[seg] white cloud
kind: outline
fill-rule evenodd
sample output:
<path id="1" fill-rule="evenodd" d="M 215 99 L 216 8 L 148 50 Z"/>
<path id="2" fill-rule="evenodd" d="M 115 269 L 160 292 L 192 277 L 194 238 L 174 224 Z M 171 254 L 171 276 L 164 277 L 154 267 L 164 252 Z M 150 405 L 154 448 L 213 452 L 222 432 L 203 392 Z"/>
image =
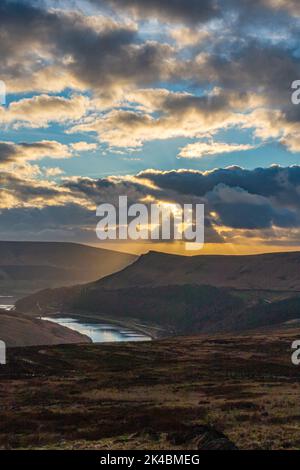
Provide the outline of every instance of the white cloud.
<path id="1" fill-rule="evenodd" d="M 236 144 L 220 142 L 195 142 L 188 145 L 182 148 L 178 156 L 182 158 L 201 158 L 214 155 L 226 153 L 237 152 L 249 150 L 255 148 L 255 146 L 248 144 Z"/>
<path id="2" fill-rule="evenodd" d="M 206 29 L 202 29 L 198 30 L 193 27 L 177 27 L 170 30 L 170 35 L 176 42 L 179 47 L 184 47 L 197 45 L 199 46 L 202 42 L 206 41 L 211 37 L 211 33 Z"/>
<path id="3" fill-rule="evenodd" d="M 73 143 L 71 145 L 72 149 L 76 151 L 76 152 L 80 152 L 93 151 L 97 149 L 98 145 L 95 143 L 90 143 L 83 141 L 79 142 Z"/>
<path id="4" fill-rule="evenodd" d="M 83 117 L 87 110 L 89 105 L 89 99 L 80 95 L 74 95 L 70 98 L 66 98 L 58 96 L 44 95 L 38 95 L 31 98 L 25 98 L 11 103 L 8 108 L 0 107 L 0 125 L 13 125 L 16 127 L 30 127 L 35 128 L 46 127 L 52 122 L 62 123 L 69 121 L 76 121 Z"/>

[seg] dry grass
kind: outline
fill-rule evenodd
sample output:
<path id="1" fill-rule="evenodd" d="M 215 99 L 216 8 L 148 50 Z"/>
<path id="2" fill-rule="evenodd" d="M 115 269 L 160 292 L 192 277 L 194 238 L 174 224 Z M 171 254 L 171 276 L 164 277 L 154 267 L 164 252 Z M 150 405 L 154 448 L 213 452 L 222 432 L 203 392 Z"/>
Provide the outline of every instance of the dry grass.
<path id="1" fill-rule="evenodd" d="M 300 337 L 300 330 L 284 330 L 236 337 L 229 336 L 176 338 L 146 343 L 42 347 L 9 350 L 9 365 L 0 368 L 0 448 L 127 449 L 170 449 L 193 448 L 194 442 L 175 445 L 170 437 L 172 433 L 196 425 L 208 424 L 227 435 L 240 449 L 295 449 L 300 447 L 300 413 L 299 394 L 300 390 L 299 369 L 291 364 L 291 341 Z"/>

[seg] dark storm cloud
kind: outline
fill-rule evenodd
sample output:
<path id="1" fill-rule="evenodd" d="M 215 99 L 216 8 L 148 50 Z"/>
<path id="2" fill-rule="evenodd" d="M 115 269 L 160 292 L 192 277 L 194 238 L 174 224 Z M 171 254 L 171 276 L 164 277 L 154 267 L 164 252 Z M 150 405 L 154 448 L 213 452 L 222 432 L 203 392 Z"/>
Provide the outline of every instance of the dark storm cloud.
<path id="1" fill-rule="evenodd" d="M 13 174 L 12 173 L 0 172 L 0 195 L 2 191 L 9 191 L 16 199 L 18 203 L 30 203 L 37 198 L 41 200 L 50 201 L 60 196 L 61 193 L 58 187 L 48 185 L 48 186 L 38 180 L 34 180 L 24 179 Z"/>
<path id="2" fill-rule="evenodd" d="M 27 240 L 47 240 L 86 241 L 96 241 L 95 231 L 89 228 L 95 226 L 95 213 L 79 205 L 73 204 L 67 204 L 63 206 L 51 206 L 40 208 L 33 207 L 23 208 L 15 208 L 8 210 L 1 210 L 0 217 L 1 235 L 2 239 Z"/>
<path id="3" fill-rule="evenodd" d="M 64 227 L 70 230 L 74 226 L 84 226 L 94 222 L 94 212 L 75 204 L 68 204 L 64 206 L 50 206 L 42 208 L 26 208 L 22 210 L 17 208 L 7 211 L 3 210 L 0 217 L 1 219 L 1 227 L 7 229 L 18 226 L 21 230 L 43 230 L 51 228 L 58 228 Z"/>
<path id="4" fill-rule="evenodd" d="M 274 225 L 283 228 L 300 226 L 300 218 L 296 211 L 283 207 L 278 207 L 269 199 L 259 195 L 250 194 L 240 187 L 230 188 L 223 184 L 219 184 L 211 192 L 207 193 L 205 199 L 209 208 L 218 214 L 220 224 L 236 229 L 263 229 L 270 228 Z"/>
<path id="5" fill-rule="evenodd" d="M 11 234 L 14 238 L 19 236 L 27 239 L 55 239 L 59 238 L 70 240 L 73 236 L 77 241 L 96 242 L 95 228 L 98 221 L 96 214 L 96 206 L 102 203 L 109 203 L 118 206 L 119 196 L 127 195 L 128 205 L 143 201 L 150 192 L 155 197 L 160 196 L 171 202 L 191 202 L 190 198 L 186 201 L 182 200 L 182 196 L 172 192 L 156 190 L 149 191 L 149 187 L 145 186 L 142 182 L 119 179 L 107 180 L 93 180 L 86 178 L 78 178 L 64 181 L 61 185 L 47 189 L 44 182 L 39 183 L 35 181 L 25 181 L 10 174 L 0 173 L 0 196 L 2 187 L 6 187 L 6 191 L 13 192 L 16 199 L 16 207 L 1 209 L 0 216 L 1 236 L 5 238 Z M 210 219 L 206 216 L 205 229 L 205 239 L 211 243 L 222 243 L 223 239 L 215 230 L 211 223 Z M 66 188 L 70 191 L 68 195 L 68 201 L 73 198 L 75 202 L 67 202 L 60 204 L 61 198 L 65 196 Z M 34 207 L 38 199 L 42 207 Z M 17 206 L 25 204 L 22 208 Z M 89 201 L 89 207 L 85 206 Z M 145 203 L 150 205 L 150 201 Z"/>
<path id="6" fill-rule="evenodd" d="M 231 20 L 234 14 L 242 21 L 249 22 L 249 15 L 254 19 L 267 22 L 270 14 L 280 16 L 284 14 L 288 16 L 296 16 L 300 15 L 300 9 L 298 0 L 289 0 L 276 2 L 272 0 L 170 0 L 87 0 L 91 3 L 100 7 L 110 6 L 117 11 L 124 9 L 136 14 L 142 19 L 154 17 L 155 18 L 161 18 L 180 23 L 204 23 L 210 20 L 217 19 L 224 17 L 229 13 Z"/>
<path id="7" fill-rule="evenodd" d="M 157 17 L 162 17 L 181 22 L 187 21 L 192 23 L 201 21 L 205 22 L 219 15 L 219 8 L 217 0 L 134 0 L 88 0 L 92 3 L 99 6 L 110 5 L 116 9 L 128 9 L 138 14 L 142 17 L 152 16 Z"/>
<path id="8" fill-rule="evenodd" d="M 3 143 L 0 143 L 0 164 L 13 162 L 17 160 L 17 151 L 14 145 L 13 144 L 5 143 L 1 142 Z"/>
<path id="9" fill-rule="evenodd" d="M 226 55 L 215 52 L 207 56 L 204 63 L 205 68 L 201 75 L 206 79 L 210 79 L 226 89 L 231 89 L 237 92 L 257 93 L 259 88 L 259 92 L 265 99 L 269 99 L 273 104 L 282 105 L 291 105 L 291 82 L 300 75 L 300 62 L 299 57 L 295 56 L 296 49 L 295 45 L 285 45 L 281 44 L 273 45 L 262 43 L 258 40 L 248 40 L 246 43 L 238 44 L 234 42 L 232 47 L 229 47 Z"/>
<path id="10" fill-rule="evenodd" d="M 29 143 L 25 142 L 17 143 L 9 142 L 0 142 L 0 166 L 3 166 L 18 162 L 19 163 L 29 161 L 38 160 L 45 157 L 56 158 L 66 158 L 70 156 L 70 153 L 68 147 L 58 142 L 54 141 L 42 141 L 38 142 Z"/>
<path id="11" fill-rule="evenodd" d="M 135 27 L 107 20 L 101 27 L 97 26 L 83 14 L 58 10 L 48 10 L 44 7 L 52 3 L 33 3 L 29 1 L 13 1 L 3 0 L 0 4 L 0 30 L 1 36 L 0 51 L 2 63 L 2 75 L 20 77 L 28 75 L 28 68 L 33 74 L 40 67 L 45 67 L 48 59 L 47 54 L 51 57 L 52 64 L 56 64 L 81 82 L 93 87 L 103 86 L 113 84 L 114 80 L 129 81 L 140 84 L 150 83 L 172 73 L 168 68 L 167 59 L 172 56 L 170 47 L 156 42 L 142 42 Z M 292 50 L 287 48 L 273 47 L 257 40 L 251 44 L 231 18 L 229 25 L 225 21 L 222 35 L 229 28 L 231 38 L 222 45 L 218 43 L 216 51 L 212 49 L 205 63 L 205 68 L 189 67 L 186 73 L 191 69 L 195 79 L 201 77 L 208 80 L 216 81 L 229 88 L 250 90 L 259 83 L 266 90 L 282 91 L 288 89 L 299 71 L 299 61 L 292 56 Z M 271 0 L 239 1 L 229 0 L 218 5 L 218 1 L 178 0 L 169 1 L 153 0 L 138 1 L 130 0 L 110 0 L 119 8 L 131 6 L 142 11 L 155 11 L 177 16 L 182 19 L 188 17 L 194 20 L 213 17 L 221 11 L 224 14 L 232 10 L 253 9 L 264 17 L 263 8 L 273 9 Z M 37 54 L 43 58 L 40 62 L 33 60 Z M 101 5 L 108 2 L 94 0 Z M 216 38 L 212 38 L 211 47 L 215 43 Z M 185 72 L 182 68 L 178 72 Z"/>
<path id="12" fill-rule="evenodd" d="M 218 2 L 178 1 L 158 2 L 151 0 L 135 2 L 127 0 L 125 5 L 147 11 L 158 9 L 184 18 L 188 15 L 195 19 L 212 17 L 222 11 L 224 26 L 220 35 L 211 35 L 208 48 L 197 56 L 194 50 L 192 60 L 180 58 L 172 46 L 154 41 L 143 41 L 137 27 L 126 23 L 118 23 L 111 18 L 101 16 L 96 19 L 75 11 L 46 9 L 52 2 L 20 2 L 4 0 L 0 3 L 0 32 L 1 76 L 12 88 L 41 90 L 51 86 L 58 89 L 69 87 L 88 88 L 103 95 L 117 96 L 116 90 L 131 87 L 152 85 L 160 81 L 181 81 L 190 80 L 194 83 L 222 87 L 222 92 L 216 97 L 167 97 L 161 104 L 161 113 L 185 118 L 186 109 L 205 110 L 208 117 L 208 132 L 215 132 L 214 115 L 223 109 L 229 115 L 236 109 L 247 109 L 250 96 L 258 97 L 269 107 L 278 106 L 283 112 L 278 129 L 278 139 L 284 137 L 282 143 L 287 142 L 289 121 L 299 122 L 299 113 L 291 104 L 291 82 L 300 75 L 300 61 L 296 54 L 297 42 L 281 41 L 274 45 L 258 34 L 254 37 L 245 35 L 234 15 L 229 15 L 230 21 L 226 23 L 224 14 L 233 10 L 251 9 L 252 2 L 228 0 L 216 7 Z M 141 115 L 118 110 L 113 116 L 122 116 L 135 121 L 129 123 L 143 128 L 142 135 L 152 136 L 152 120 L 147 117 L 147 122 L 141 122 Z M 278 10 L 271 0 L 255 0 L 258 7 L 257 15 L 265 9 Z M 273 126 L 267 116 L 260 124 L 267 136 Z M 100 125 L 99 139 L 110 143 L 111 132 L 104 132 Z M 173 135 L 172 122 L 166 121 L 163 136 Z M 290 147 L 291 151 L 298 150 L 297 130 L 292 132 L 293 142 Z M 256 118 L 249 121 L 248 127 L 255 127 Z M 93 121 L 83 125 L 89 130 L 93 128 Z M 125 3 L 114 0 L 120 9 Z M 137 135 L 136 141 L 139 145 L 142 141 Z M 179 122 L 177 128 L 185 128 Z M 149 133 L 144 127 L 150 127 Z M 221 126 L 227 123 L 222 120 Z M 291 12 L 291 7 L 285 11 Z M 94 124 L 98 122 L 95 116 Z"/>
<path id="13" fill-rule="evenodd" d="M 262 140 L 270 136 L 294 151 L 300 150 L 300 107 L 291 106 L 291 82 L 300 77 L 299 44 L 296 17 L 300 14 L 299 1 L 247 0 L 138 0 L 93 0 L 94 4 L 114 7 L 117 12 L 133 9 L 142 21 L 138 25 L 116 21 L 113 17 L 91 17 L 79 11 L 49 9 L 51 1 L 40 2 L 1 0 L 0 5 L 0 33 L 1 77 L 15 90 L 40 90 L 47 85 L 52 92 L 69 87 L 110 94 L 112 109 L 101 109 L 81 122 L 81 131 L 97 131 L 100 141 L 116 146 L 133 147 L 155 139 L 167 139 L 181 136 L 193 138 L 203 132 L 206 136 L 231 126 L 259 129 Z M 58 183 L 23 178 L 10 174 L 0 175 L 1 208 L 0 225 L 7 231 L 22 227 L 23 233 L 50 231 L 61 233 L 86 231 L 86 225 L 95 226 L 95 213 L 91 207 L 102 202 L 116 203 L 119 195 L 127 195 L 130 203 L 140 201 L 147 196 L 177 202 L 205 202 L 207 209 L 208 240 L 220 240 L 214 230 L 214 223 L 237 229 L 266 231 L 274 226 L 282 229 L 300 227 L 300 166 L 288 168 L 275 167 L 250 171 L 235 167 L 204 173 L 193 171 L 145 171 L 135 177 L 93 180 L 89 178 L 70 178 Z M 209 31 L 207 41 L 181 53 L 180 44 L 173 46 L 156 41 L 145 41 L 145 37 L 158 37 L 156 30 L 151 34 L 145 21 L 155 16 L 162 22 L 156 28 L 172 30 L 174 23 L 187 23 L 191 32 L 215 19 L 219 21 Z M 7 165 L 50 157 L 58 158 L 69 155 L 67 147 L 58 142 L 25 143 L 0 142 L 0 165 Z M 203 96 L 191 96 L 190 83 L 203 86 Z M 158 83 L 166 89 L 134 90 L 138 85 L 155 87 Z M 119 104 L 118 86 L 128 99 L 131 103 Z M 131 95 L 140 93 L 139 99 L 131 100 L 126 88 L 129 84 Z M 173 79 L 178 87 L 183 93 L 171 92 Z"/>
<path id="14" fill-rule="evenodd" d="M 25 80 L 27 75 L 35 73 L 39 68 L 43 69 L 47 63 L 58 66 L 77 81 L 91 87 L 103 87 L 113 85 L 118 85 L 118 81 L 123 83 L 127 81 L 148 83 L 164 75 L 164 63 L 171 50 L 169 46 L 153 42 L 140 43 L 137 30 L 132 26 L 117 23 L 107 18 L 94 22 L 88 17 L 73 11 L 48 10 L 35 6 L 29 2 L 20 2 L 3 0 L 0 4 L 0 31 L 1 37 L 0 50 L 2 65 L 2 78 L 10 77 L 15 80 L 19 77 Z M 34 60 L 37 56 L 42 57 L 40 61 Z"/>
<path id="15" fill-rule="evenodd" d="M 205 113 L 214 114 L 229 108 L 230 106 L 230 96 L 223 93 L 220 93 L 216 95 L 204 96 L 195 96 L 180 94 L 169 94 L 161 101 L 160 105 L 162 110 L 166 113 L 184 114 L 193 111 L 197 111 Z"/>
<path id="16" fill-rule="evenodd" d="M 128 200 L 128 204 L 134 204 L 149 195 L 156 195 L 159 190 L 152 189 L 144 185 L 142 181 L 131 179 L 118 178 L 106 179 L 105 178 L 96 180 L 82 177 L 67 179 L 65 179 L 62 184 L 62 188 L 67 188 L 73 194 L 79 197 L 86 198 L 91 201 L 96 205 L 103 203 L 111 203 L 117 205 L 119 196 L 127 195 Z"/>
<path id="17" fill-rule="evenodd" d="M 119 195 L 127 195 L 129 202 L 138 202 L 147 194 L 159 199 L 182 203 L 202 203 L 206 204 L 207 220 L 207 226 L 211 225 L 209 213 L 218 213 L 218 223 L 232 228 L 247 229 L 265 229 L 274 226 L 282 228 L 295 227 L 300 227 L 300 202 L 299 198 L 300 186 L 300 166 L 284 168 L 274 166 L 266 169 L 245 170 L 238 167 L 217 170 L 205 173 L 186 170 L 163 172 L 149 170 L 141 173 L 131 180 L 125 181 L 121 178 L 112 180 L 91 180 L 79 177 L 75 182 L 66 182 L 65 186 L 74 191 L 90 198 L 96 202 L 109 202 L 116 203 Z M 153 182 L 155 187 L 143 186 L 147 180 Z"/>
<path id="18" fill-rule="evenodd" d="M 274 225 L 281 227 L 300 227 L 300 201 L 299 197 L 300 187 L 300 167 L 281 168 L 276 166 L 267 169 L 260 168 L 253 170 L 247 170 L 237 167 L 217 170 L 205 173 L 187 170 L 181 171 L 160 172 L 152 171 L 143 172 L 137 177 L 147 178 L 165 191 L 175 191 L 185 196 L 200 197 L 210 211 L 215 212 L 219 215 L 220 222 L 233 228 L 263 229 Z"/>
<path id="19" fill-rule="evenodd" d="M 203 196 L 219 184 L 224 184 L 230 188 L 239 187 L 252 194 L 257 194 L 266 197 L 276 197 L 282 199 L 286 202 L 296 203 L 298 198 L 298 190 L 300 187 L 300 166 L 295 166 L 284 168 L 277 166 L 273 166 L 268 168 L 257 168 L 253 170 L 249 170 L 238 167 L 231 167 L 203 173 L 199 171 L 187 170 L 160 172 L 149 170 L 139 173 L 138 178 L 146 178 L 150 180 L 158 186 L 165 189 L 178 191 L 183 194 L 191 194 L 199 196 Z"/>
<path id="20" fill-rule="evenodd" d="M 284 230 L 300 228 L 299 196 L 300 190 L 300 166 L 288 168 L 271 167 L 267 169 L 245 170 L 236 167 L 204 173 L 186 170 L 166 172 L 146 171 L 134 177 L 114 177 L 96 180 L 78 177 L 64 180 L 59 184 L 46 186 L 45 182 L 23 180 L 11 174 L 2 174 L 0 180 L 2 210 L 0 214 L 0 223 L 2 231 L 22 229 L 22 231 L 41 232 L 47 230 L 66 233 L 68 231 L 83 235 L 86 231 L 93 234 L 97 219 L 95 213 L 96 206 L 101 203 L 111 203 L 117 206 L 119 195 L 128 196 L 128 203 L 144 202 L 148 204 L 155 200 L 160 200 L 179 203 L 204 203 L 206 211 L 206 241 L 220 243 L 224 234 L 219 234 L 217 228 L 225 226 L 234 230 L 237 229 L 259 232 L 263 238 L 265 233 L 269 236 L 274 227 Z M 14 195 L 14 206 L 10 208 L 3 205 L 7 196 L 9 204 L 11 203 L 10 194 Z M 144 198 L 151 195 L 150 199 Z"/>

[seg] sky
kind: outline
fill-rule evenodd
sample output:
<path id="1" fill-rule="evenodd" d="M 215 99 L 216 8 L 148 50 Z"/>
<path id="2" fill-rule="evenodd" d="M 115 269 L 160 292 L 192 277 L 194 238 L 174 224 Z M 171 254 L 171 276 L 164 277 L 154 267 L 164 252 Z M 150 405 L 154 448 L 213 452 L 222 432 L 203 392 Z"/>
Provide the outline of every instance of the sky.
<path id="1" fill-rule="evenodd" d="M 251 253 L 300 249 L 300 106 L 292 102 L 292 83 L 300 78 L 300 2 L 296 0 L 93 0 L 2 0 L 0 4 L 0 79 L 6 86 L 6 102 L 0 106 L 0 240 L 70 241 L 96 245 L 97 204 L 110 202 L 116 204 L 120 195 L 127 195 L 129 202 L 197 202 L 205 205 L 205 245 L 202 253 Z M 149 244 L 115 244 L 114 248 L 137 252 L 149 250 Z M 181 243 L 156 244 L 153 248 L 182 253 Z"/>

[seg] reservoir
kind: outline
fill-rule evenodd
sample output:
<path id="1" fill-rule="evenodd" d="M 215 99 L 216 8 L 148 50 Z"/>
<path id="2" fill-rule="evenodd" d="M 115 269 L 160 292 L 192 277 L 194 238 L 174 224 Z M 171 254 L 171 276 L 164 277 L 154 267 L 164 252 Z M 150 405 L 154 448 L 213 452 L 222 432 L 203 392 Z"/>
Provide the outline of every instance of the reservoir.
<path id="1" fill-rule="evenodd" d="M 0 295 L 0 309 L 3 310 L 9 311 L 13 309 L 14 307 L 15 299 L 16 301 L 15 297 L 6 295 Z"/>
<path id="2" fill-rule="evenodd" d="M 93 343 L 120 342 L 131 341 L 151 341 L 150 337 L 142 333 L 118 325 L 114 325 L 107 323 L 99 323 L 84 321 L 69 317 L 61 317 L 57 318 L 53 317 L 42 317 L 42 320 L 45 320 L 53 322 L 76 331 L 89 337 Z"/>

